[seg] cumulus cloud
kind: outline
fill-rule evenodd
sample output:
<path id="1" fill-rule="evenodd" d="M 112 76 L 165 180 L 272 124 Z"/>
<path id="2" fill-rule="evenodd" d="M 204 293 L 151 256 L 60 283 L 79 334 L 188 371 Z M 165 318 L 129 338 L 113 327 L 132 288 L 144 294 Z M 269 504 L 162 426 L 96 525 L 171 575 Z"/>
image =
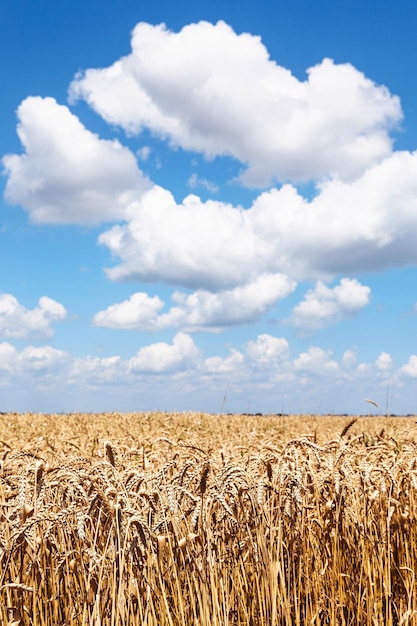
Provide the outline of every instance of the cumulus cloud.
<path id="1" fill-rule="evenodd" d="M 181 204 L 177 204 L 172 193 L 156 185 L 139 201 L 131 206 L 129 220 L 126 224 L 114 226 L 100 235 L 99 242 L 110 250 L 115 259 L 119 258 L 122 262 L 106 272 L 111 279 L 125 279 L 150 282 L 162 282 L 184 286 L 193 289 L 202 288 L 212 290 L 232 288 L 247 282 L 265 271 L 265 254 L 259 246 L 259 242 L 249 221 L 251 213 L 224 203 L 211 200 L 204 203 L 195 195 L 187 196 Z"/>
<path id="2" fill-rule="evenodd" d="M 411 355 L 408 360 L 406 364 L 405 364 L 401 367 L 400 372 L 407 377 L 413 378 L 417 378 L 417 355 Z"/>
<path id="3" fill-rule="evenodd" d="M 98 357 L 90 355 L 75 357 L 69 353 L 46 346 L 37 347 L 29 345 L 20 351 L 8 342 L 0 343 L 0 369 L 3 375 L 2 382 L 6 384 L 14 384 L 24 379 L 34 379 L 36 385 L 58 384 L 66 388 L 72 384 L 82 388 L 89 386 L 117 385 L 123 387 L 133 383 L 142 375 L 165 375 L 166 379 L 188 368 L 197 370 L 200 352 L 190 336 L 184 333 L 177 333 L 170 344 L 161 342 L 150 344 L 139 349 L 135 356 L 125 360 L 118 355 L 106 357 Z"/>
<path id="4" fill-rule="evenodd" d="M 241 180 L 250 185 L 265 185 L 272 179 L 308 180 L 335 174 L 347 179 L 356 176 L 371 164 L 388 155 L 392 146 L 388 131 L 400 121 L 402 115 L 399 100 L 384 87 L 377 85 L 350 64 L 338 65 L 328 58 L 307 70 L 307 80 L 301 81 L 272 59 L 259 37 L 246 33 L 238 35 L 230 26 L 221 21 L 216 24 L 201 22 L 186 26 L 178 33 L 170 31 L 163 25 L 137 24 L 132 35 L 132 52 L 109 67 L 101 69 L 89 69 L 77 76 L 70 87 L 70 97 L 73 102 L 82 98 L 109 123 L 121 126 L 129 134 L 138 133 L 144 128 L 169 139 L 172 145 L 203 153 L 208 159 L 220 155 L 231 155 L 247 166 Z"/>
<path id="5" fill-rule="evenodd" d="M 23 366 L 27 370 L 39 373 L 43 373 L 48 371 L 52 371 L 54 367 L 68 362 L 68 358 L 65 352 L 56 349 L 49 346 L 36 347 L 30 346 L 26 346 L 19 356 L 19 365 L 22 370 Z"/>
<path id="6" fill-rule="evenodd" d="M 203 202 L 195 195 L 187 196 L 179 205 L 168 191 L 156 186 L 130 206 L 128 222 L 114 226 L 100 235 L 99 242 L 108 248 L 117 264 L 106 271 L 111 279 L 169 283 L 195 289 L 202 288 L 213 290 L 231 288 L 253 280 L 261 274 L 283 273 L 297 280 L 329 278 L 358 271 L 371 271 L 417 263 L 417 153 L 398 152 L 365 172 L 362 177 L 351 183 L 333 179 L 322 185 L 317 196 L 308 202 L 291 184 L 259 194 L 249 209 L 213 200 Z"/>
<path id="7" fill-rule="evenodd" d="M 214 409 L 218 409 L 227 381 L 228 387 L 228 402 L 233 400 L 236 410 L 247 410 L 249 399 L 256 410 L 275 412 L 285 407 L 297 412 L 305 410 L 311 411 L 312 401 L 324 411 L 365 411 L 364 397 L 372 397 L 381 404 L 385 398 L 388 381 L 392 390 L 401 387 L 401 394 L 394 409 L 407 412 L 416 401 L 417 356 L 411 355 L 407 363 L 398 369 L 394 369 L 390 354 L 382 352 L 373 362 L 363 363 L 350 348 L 339 359 L 330 351 L 314 345 L 299 354 L 292 354 L 287 339 L 263 333 L 241 346 L 228 346 L 211 356 L 206 356 L 188 334 L 178 332 L 171 342 L 151 343 L 142 347 L 130 358 L 123 358 L 118 355 L 100 357 L 89 355 L 75 357 L 69 353 L 47 346 L 28 346 L 20 350 L 8 343 L 0 343 L 0 386 L 18 399 L 20 395 L 18 391 L 24 389 L 33 394 L 40 390 L 47 393 L 52 410 L 69 410 L 62 398 L 83 398 L 92 390 L 92 409 L 97 410 L 97 389 L 106 393 L 110 388 L 112 401 L 127 401 L 126 410 L 137 410 L 138 393 L 143 406 L 154 406 L 155 399 L 164 397 L 167 387 L 181 395 L 180 410 L 186 409 L 188 401 L 193 398 L 198 407 L 203 392 Z M 14 411 L 20 404 L 13 402 Z"/>
<path id="8" fill-rule="evenodd" d="M 391 370 L 393 365 L 393 361 L 391 355 L 385 352 L 381 352 L 377 359 L 376 358 L 375 364 L 376 368 L 381 371 L 387 371 Z"/>
<path id="9" fill-rule="evenodd" d="M 4 371 L 11 371 L 14 367 L 14 363 L 16 358 L 17 352 L 16 348 L 7 342 L 2 342 L 4 343 L 0 343 L 0 369 Z"/>
<path id="10" fill-rule="evenodd" d="M 293 276 L 331 275 L 382 269 L 394 266 L 401 266 L 417 262 L 417 254 L 414 243 L 417 232 L 417 153 L 396 152 L 384 161 L 370 168 L 354 182 L 348 183 L 335 179 L 322 184 L 319 192 L 310 202 L 305 199 L 290 185 L 261 194 L 255 201 L 250 211 L 249 219 L 257 236 L 263 236 L 266 251 L 270 250 L 274 243 L 280 270 Z"/>
<path id="11" fill-rule="evenodd" d="M 323 377 L 330 374 L 333 375 L 338 374 L 340 370 L 340 366 L 335 359 L 332 358 L 333 354 L 332 350 L 328 350 L 326 351 L 321 348 L 316 346 L 312 346 L 307 351 L 302 353 L 293 361 L 294 369 L 300 374 L 306 375 L 306 374 Z"/>
<path id="12" fill-rule="evenodd" d="M 343 367 L 344 365 L 347 369 L 351 369 L 355 367 L 357 363 L 358 359 L 356 354 L 354 350 L 348 349 L 343 354 L 342 361 Z"/>
<path id="13" fill-rule="evenodd" d="M 122 302 L 111 305 L 106 310 L 98 312 L 93 319 L 93 325 L 111 328 L 156 330 L 160 328 L 158 321 L 158 314 L 164 305 L 163 301 L 157 296 L 151 297 L 142 292 L 136 292 L 129 299 Z"/>
<path id="14" fill-rule="evenodd" d="M 334 323 L 346 317 L 350 317 L 356 314 L 363 308 L 369 304 L 371 289 L 355 279 L 343 278 L 338 285 L 332 288 L 328 287 L 322 282 L 317 282 L 315 288 L 308 291 L 304 299 L 294 309 L 289 322 L 293 325 L 300 328 L 317 329 L 331 323 Z"/>
<path id="15" fill-rule="evenodd" d="M 261 334 L 254 340 L 248 342 L 246 350 L 248 357 L 258 365 L 263 365 L 270 366 L 274 364 L 286 362 L 289 356 L 289 346 L 288 341 L 284 338 L 272 336 L 268 334 Z"/>
<path id="16" fill-rule="evenodd" d="M 85 128 L 79 120 L 66 106 L 60 105 L 52 98 L 27 97 L 18 108 L 18 134 L 25 152 L 20 155 L 5 155 L 2 160 L 8 179 L 4 196 L 10 203 L 22 206 L 29 214 L 32 221 L 38 223 L 71 223 L 92 224 L 116 221 L 124 218 L 126 207 L 133 197 L 140 195 L 150 184 L 139 170 L 134 155 L 117 140 L 103 140 Z"/>
<path id="17" fill-rule="evenodd" d="M 6 342 L 0 344 L 0 369 L 2 369 L 4 374 L 9 373 L 12 380 L 18 380 L 20 376 L 31 376 L 45 378 L 55 375 L 63 376 L 63 369 L 73 360 L 69 354 L 46 345 L 46 346 L 37 347 L 29 345 L 20 351 L 10 344 Z"/>
<path id="18" fill-rule="evenodd" d="M 188 295 L 182 292 L 175 292 L 172 297 L 176 305 L 171 307 L 166 313 L 158 314 L 165 304 L 157 296 L 149 297 L 146 293 L 140 292 L 133 294 L 128 300 L 112 305 L 94 316 L 93 323 L 98 326 L 118 328 L 150 330 L 159 330 L 171 327 L 179 327 L 189 332 L 201 330 L 221 330 L 232 325 L 254 322 L 280 299 L 288 296 L 295 287 L 295 282 L 280 274 L 263 274 L 248 284 L 229 290 L 224 290 L 214 293 L 204 290 L 198 290 Z"/>
<path id="19" fill-rule="evenodd" d="M 0 336 L 7 338 L 26 338 L 31 335 L 38 335 L 44 337 L 49 337 L 53 335 L 52 323 L 58 321 L 64 320 L 67 316 L 67 312 L 64 306 L 56 301 L 46 296 L 41 297 L 38 302 L 38 306 L 33 309 L 27 309 L 19 303 L 17 299 L 11 294 L 0 294 Z"/>
<path id="20" fill-rule="evenodd" d="M 53 348 L 47 345 L 41 346 L 35 346 L 29 345 L 20 351 L 9 343 L 0 343 L 0 369 L 2 373 L 2 386 L 24 388 L 33 393 L 38 390 L 48 390 L 51 396 L 55 393 L 60 394 L 63 389 L 71 389 L 71 385 L 76 385 L 78 394 L 82 395 L 86 387 L 94 385 L 122 384 L 126 382 L 127 364 L 122 362 L 119 356 L 100 358 L 88 355 L 77 358 L 67 352 Z M 63 410 L 59 396 L 54 400 L 58 405 L 58 410 Z"/>
<path id="21" fill-rule="evenodd" d="M 171 325 L 180 326 L 195 330 L 200 330 L 206 328 L 222 329 L 228 326 L 257 321 L 259 317 L 276 304 L 278 300 L 286 297 L 295 289 L 296 283 L 283 274 L 262 274 L 246 284 L 230 290 L 225 290 L 215 293 L 204 290 L 198 290 L 189 296 L 177 291 L 174 296 L 177 305 L 161 318 L 161 323 Z"/>
<path id="22" fill-rule="evenodd" d="M 171 345 L 163 342 L 153 344 L 140 349 L 136 355 L 130 359 L 128 363 L 129 371 L 137 373 L 151 373 L 155 374 L 178 371 L 188 368 L 195 360 L 198 355 L 198 349 L 190 336 L 184 333 L 177 333 Z"/>
<path id="23" fill-rule="evenodd" d="M 203 367 L 203 371 L 207 374 L 233 374 L 236 376 L 242 368 L 245 362 L 245 358 L 242 353 L 235 349 L 231 349 L 229 354 L 225 357 L 215 356 L 205 359 Z"/>
<path id="24" fill-rule="evenodd" d="M 304 387 L 307 381 L 319 379 L 326 380 L 342 380 L 345 376 L 345 367 L 334 359 L 331 349 L 326 351 L 317 346 L 311 346 L 307 351 L 303 352 L 296 357 L 291 357 L 289 342 L 285 338 L 273 336 L 265 333 L 257 336 L 255 340 L 251 340 L 244 345 L 241 351 L 231 346 L 226 356 L 215 356 L 205 359 L 202 366 L 202 370 L 206 376 L 211 374 L 215 375 L 226 374 L 241 388 L 246 385 L 250 388 L 271 388 L 274 384 L 285 381 L 289 382 L 295 390 L 298 385 Z"/>

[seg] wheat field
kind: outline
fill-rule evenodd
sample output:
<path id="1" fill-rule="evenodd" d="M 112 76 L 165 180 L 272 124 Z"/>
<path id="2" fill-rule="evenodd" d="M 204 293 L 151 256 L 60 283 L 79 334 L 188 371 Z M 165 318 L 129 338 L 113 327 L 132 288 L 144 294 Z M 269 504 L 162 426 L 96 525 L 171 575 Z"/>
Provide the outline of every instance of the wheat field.
<path id="1" fill-rule="evenodd" d="M 10 626 L 131 626 L 396 625 L 417 624 L 417 417 L 395 417 L 209 415 L 197 413 L 104 414 L 0 414 L 1 509 L 0 540 L 0 623 Z"/>

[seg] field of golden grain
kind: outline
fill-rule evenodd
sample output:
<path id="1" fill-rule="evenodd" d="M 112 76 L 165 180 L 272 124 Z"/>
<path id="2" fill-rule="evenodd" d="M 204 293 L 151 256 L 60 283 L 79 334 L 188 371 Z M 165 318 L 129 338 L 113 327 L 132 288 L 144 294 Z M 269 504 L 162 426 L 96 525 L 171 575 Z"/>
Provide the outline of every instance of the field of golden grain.
<path id="1" fill-rule="evenodd" d="M 0 414 L 1 510 L 0 539 L 0 623 L 10 626 L 152 626 L 398 625 L 417 624 L 417 417 L 256 416 L 148 413 L 114 414 Z"/>

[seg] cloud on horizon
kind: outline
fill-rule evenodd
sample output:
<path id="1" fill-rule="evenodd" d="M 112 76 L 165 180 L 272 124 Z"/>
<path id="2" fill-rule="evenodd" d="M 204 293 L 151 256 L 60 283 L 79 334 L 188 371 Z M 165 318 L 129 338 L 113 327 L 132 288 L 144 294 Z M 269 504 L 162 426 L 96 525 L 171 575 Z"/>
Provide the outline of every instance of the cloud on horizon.
<path id="1" fill-rule="evenodd" d="M 373 362 L 360 362 L 353 351 L 347 349 L 339 359 L 329 350 L 313 345 L 297 355 L 292 355 L 289 343 L 285 338 L 264 333 L 245 343 L 239 349 L 231 347 L 225 355 L 206 356 L 189 334 L 180 332 L 173 337 L 172 342 L 157 342 L 141 347 L 133 357 L 124 360 L 118 355 L 103 357 L 90 356 L 75 357 L 67 352 L 47 346 L 27 346 L 21 350 L 6 342 L 0 343 L 0 386 L 3 391 L 29 387 L 35 392 L 58 393 L 64 390 L 81 389 L 104 393 L 111 387 L 114 398 L 137 391 L 144 398 L 147 393 L 163 399 L 167 386 L 180 381 L 183 396 L 186 401 L 196 400 L 209 390 L 218 394 L 219 406 L 226 382 L 230 382 L 230 394 L 240 406 L 252 396 L 259 410 L 273 412 L 281 406 L 280 402 L 291 400 L 293 406 L 308 406 L 327 397 L 326 390 L 330 384 L 334 389 L 342 388 L 360 403 L 370 394 L 385 398 L 387 385 L 402 394 L 410 392 L 412 398 L 413 387 L 417 372 L 417 355 L 410 355 L 408 362 L 400 367 L 395 367 L 391 355 L 381 352 Z M 362 412 L 368 412 L 364 403 Z"/>

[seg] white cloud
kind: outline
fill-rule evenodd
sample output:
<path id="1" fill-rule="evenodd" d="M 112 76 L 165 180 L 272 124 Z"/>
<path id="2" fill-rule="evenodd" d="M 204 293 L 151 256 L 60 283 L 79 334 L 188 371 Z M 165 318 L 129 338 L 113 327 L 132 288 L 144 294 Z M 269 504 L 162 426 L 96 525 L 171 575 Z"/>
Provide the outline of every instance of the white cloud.
<path id="1" fill-rule="evenodd" d="M 349 349 L 344 352 L 342 359 L 342 365 L 348 369 L 354 368 L 356 366 L 357 362 L 357 356 L 356 354 L 353 350 Z"/>
<path id="2" fill-rule="evenodd" d="M 53 348 L 49 346 L 36 347 L 30 346 L 26 346 L 18 357 L 19 368 L 28 371 L 30 371 L 42 373 L 46 371 L 53 372 L 53 369 L 58 365 L 63 364 L 68 362 L 68 358 L 65 352 Z"/>
<path id="3" fill-rule="evenodd" d="M 72 385 L 77 386 L 77 393 L 90 386 L 98 387 L 110 385 L 122 388 L 134 384 L 141 375 L 165 375 L 166 381 L 170 377 L 189 368 L 195 371 L 198 366 L 200 351 L 189 335 L 177 332 L 172 343 L 155 343 L 142 347 L 133 358 L 124 360 L 118 355 L 99 357 L 88 355 L 76 358 L 70 354 L 47 346 L 27 346 L 20 352 L 9 343 L 0 343 L 0 370 L 2 370 L 2 380 L 4 384 L 12 385 L 24 380 L 31 384 L 44 387 L 48 385 L 67 389 Z"/>
<path id="4" fill-rule="evenodd" d="M 17 112 L 19 120 L 18 134 L 25 151 L 22 155 L 5 155 L 2 160 L 8 179 L 4 196 L 10 203 L 21 205 L 30 215 L 32 221 L 39 223 L 71 223 L 92 224 L 124 219 L 126 207 L 133 197 L 139 196 L 151 184 L 143 176 L 137 165 L 134 155 L 116 140 L 103 140 L 85 128 L 78 119 L 66 106 L 60 105 L 52 98 L 28 97 L 20 105 Z"/>
<path id="5" fill-rule="evenodd" d="M 417 378 L 417 355 L 411 355 L 409 358 L 408 362 L 401 367 L 400 372 L 401 373 L 405 375 L 407 377 L 413 378 Z"/>
<path id="6" fill-rule="evenodd" d="M 271 254 L 275 243 L 277 270 L 296 277 L 328 276 L 357 271 L 370 271 L 395 266 L 401 266 L 417 262 L 417 252 L 414 243 L 417 232 L 417 153 L 396 152 L 384 161 L 370 168 L 356 182 L 348 183 L 335 179 L 321 185 L 319 194 L 309 202 L 300 196 L 296 190 L 289 185 L 263 193 L 255 201 L 249 212 L 248 221 L 259 239 L 263 238 L 263 249 L 265 256 Z"/>
<path id="7" fill-rule="evenodd" d="M 180 371 L 192 365 L 198 355 L 198 349 L 190 336 L 184 333 L 177 333 L 173 340 L 173 344 L 161 343 L 155 343 L 140 349 L 136 355 L 129 360 L 128 365 L 130 372 L 141 373 L 162 373 Z"/>
<path id="8" fill-rule="evenodd" d="M 99 326 L 112 328 L 135 329 L 157 329 L 161 327 L 158 324 L 158 312 L 163 308 L 164 303 L 158 296 L 150 297 L 145 293 L 141 292 L 136 292 L 129 299 L 112 305 L 105 310 L 97 313 L 94 317 L 93 321 L 94 325 Z"/>
<path id="9" fill-rule="evenodd" d="M 21 133 L 28 152 L 22 156 L 10 155 L 3 159 L 9 176 L 6 193 L 10 200 L 22 203 L 34 220 L 48 222 L 95 222 L 125 218 L 125 223 L 115 225 L 100 236 L 99 241 L 121 262 L 107 271 L 110 278 L 169 283 L 196 289 L 218 290 L 231 289 L 256 280 L 260 275 L 282 273 L 300 280 L 417 263 L 417 250 L 414 243 L 417 235 L 417 153 L 398 152 L 366 171 L 362 177 L 351 183 L 335 179 L 322 184 L 316 197 L 307 202 L 291 184 L 262 193 L 247 210 L 214 200 L 203 203 L 196 195 L 187 196 L 179 205 L 168 191 L 156 186 L 141 195 L 145 185 L 131 152 L 112 142 L 104 142 L 86 130 L 70 112 L 50 99 L 28 98 L 22 105 Z M 93 157 L 88 167 L 79 158 L 78 150 L 90 152 Z"/>
<path id="10" fill-rule="evenodd" d="M 32 334 L 50 338 L 53 334 L 51 323 L 64 320 L 67 316 L 67 312 L 64 306 L 51 298 L 44 296 L 39 299 L 38 306 L 31 310 L 24 308 L 12 294 L 0 294 L 0 336 L 7 338 L 26 338 Z"/>
<path id="11" fill-rule="evenodd" d="M 333 354 L 331 350 L 326 351 L 321 348 L 316 346 L 312 346 L 307 351 L 300 354 L 293 362 L 295 370 L 299 373 L 322 377 L 339 373 L 340 367 L 336 360 L 332 358 Z"/>
<path id="12" fill-rule="evenodd" d="M 120 125 L 130 134 L 139 133 L 144 127 L 188 150 L 199 151 L 209 158 L 219 155 L 231 155 L 248 166 L 241 180 L 248 184 L 265 185 L 272 178 L 298 180 L 315 179 L 336 173 L 344 178 L 351 178 L 390 153 L 392 146 L 388 131 L 400 121 L 402 115 L 399 100 L 384 87 L 378 86 L 349 64 L 338 65 L 328 59 L 307 70 L 307 80 L 300 81 L 270 58 L 267 50 L 259 37 L 246 33 L 238 35 L 224 21 L 216 24 L 201 22 L 186 26 L 178 33 L 171 32 L 163 25 L 137 24 L 132 35 L 132 53 L 104 69 L 90 69 L 77 76 L 70 87 L 70 97 L 72 101 L 82 98 L 109 123 Z"/>
<path id="13" fill-rule="evenodd" d="M 230 288 L 252 281 L 261 274 L 283 273 L 298 280 L 330 278 L 345 273 L 377 270 L 417 263 L 417 153 L 397 152 L 383 162 L 371 168 L 359 179 L 352 183 L 333 180 L 322 185 L 317 196 L 310 201 L 303 198 L 291 184 L 262 193 L 247 210 L 214 200 L 203 202 L 195 195 L 188 196 L 178 205 L 168 191 L 156 186 L 129 207 L 129 221 L 122 225 L 116 225 L 100 235 L 99 242 L 109 249 L 114 259 L 121 262 L 107 271 L 109 278 L 174 284 L 196 289 L 216 290 Z"/>
<path id="14" fill-rule="evenodd" d="M 262 334 L 257 337 L 256 341 L 249 341 L 247 345 L 247 354 L 256 364 L 270 366 L 274 364 L 286 362 L 289 356 L 289 346 L 288 341 L 284 338 L 279 338 L 266 334 Z"/>
<path id="15" fill-rule="evenodd" d="M 90 386 L 96 386 L 100 387 L 109 385 L 113 386 L 118 385 L 122 387 L 126 385 L 127 381 L 127 364 L 123 362 L 120 356 L 102 357 L 89 356 L 86 356 L 74 359 L 69 370 L 68 377 L 69 381 L 75 385 L 79 385 L 81 381 Z"/>
<path id="16" fill-rule="evenodd" d="M 0 369 L 8 371 L 12 371 L 16 357 L 17 351 L 15 347 L 8 343 L 4 342 L 0 344 Z"/>
<path id="17" fill-rule="evenodd" d="M 343 278 L 338 285 L 332 288 L 328 287 L 320 281 L 316 284 L 315 288 L 308 291 L 303 301 L 294 307 L 292 315 L 289 322 L 295 326 L 302 328 L 317 329 L 326 325 L 357 314 L 360 310 L 369 304 L 371 289 L 361 284 L 355 279 Z"/>
<path id="18" fill-rule="evenodd" d="M 149 184 L 143 177 L 131 152 L 114 141 L 104 141 L 88 131 L 70 111 L 50 98 L 27 98 L 19 108 L 19 133 L 26 152 L 22 155 L 7 155 L 3 160 L 8 178 L 5 196 L 12 202 L 20 203 L 30 214 L 32 220 L 47 223 L 96 223 L 114 220 L 126 221 L 109 229 L 99 239 L 121 263 L 107 271 L 110 278 L 161 282 L 214 291 L 231 288 L 253 281 L 262 274 L 284 273 L 299 280 L 417 263 L 417 250 L 414 243 L 417 235 L 417 153 L 397 152 L 370 168 L 353 183 L 334 178 L 321 185 L 315 198 L 307 202 L 291 184 L 262 193 L 247 210 L 218 201 L 203 202 L 193 194 L 178 205 L 170 193 L 160 187 L 152 187 L 143 195 Z"/>
<path id="19" fill-rule="evenodd" d="M 113 256 L 122 260 L 121 264 L 108 270 L 107 275 L 113 279 L 126 279 L 151 282 L 163 282 L 180 285 L 191 288 L 222 289 L 238 286 L 264 272 L 265 261 L 255 233 L 249 224 L 250 213 L 226 204 L 212 200 L 203 203 L 196 195 L 190 195 L 178 206 L 170 192 L 156 186 L 138 202 L 131 206 L 129 222 L 123 225 L 116 225 L 100 235 L 99 242 L 109 248 Z"/>
<path id="20" fill-rule="evenodd" d="M 229 374 L 233 373 L 234 375 L 239 374 L 239 370 L 243 367 L 245 360 L 244 354 L 235 349 L 231 349 L 229 355 L 225 357 L 214 356 L 207 358 L 204 362 L 203 371 L 210 374 Z"/>
<path id="21" fill-rule="evenodd" d="M 35 346 L 29 345 L 20 351 L 8 343 L 0 343 L 0 370 L 2 370 L 2 385 L 10 387 L 14 386 L 32 393 L 39 389 L 48 390 L 51 395 L 58 393 L 56 400 L 61 410 L 59 395 L 64 389 L 67 393 L 73 384 L 77 390 L 75 395 L 82 394 L 85 387 L 92 385 L 122 384 L 126 382 L 127 364 L 123 364 L 119 356 L 100 358 L 87 355 L 83 357 L 76 358 L 69 353 L 47 346 Z M 123 378 L 119 370 L 123 371 Z"/>
<path id="22" fill-rule="evenodd" d="M 376 358 L 375 364 L 376 368 L 381 371 L 387 371 L 391 370 L 393 365 L 393 361 L 391 355 L 385 352 L 381 352 L 377 359 Z"/>
<path id="23" fill-rule="evenodd" d="M 0 344 L 0 368 L 9 373 L 12 380 L 18 381 L 20 376 L 25 375 L 46 377 L 49 375 L 54 375 L 62 376 L 62 368 L 68 365 L 72 359 L 67 353 L 48 346 L 44 346 L 36 347 L 31 345 L 27 346 L 19 352 L 15 347 L 5 342 Z M 66 380 L 63 376 L 62 380 Z"/>
<path id="24" fill-rule="evenodd" d="M 295 283 L 282 274 L 262 274 L 252 281 L 230 290 L 224 290 L 217 293 L 212 293 L 205 290 L 199 290 L 188 296 L 182 293 L 177 292 L 174 296 L 178 306 L 173 308 L 165 315 L 161 317 L 161 323 L 180 326 L 196 330 L 207 328 L 221 329 L 233 325 L 244 323 L 254 322 L 280 299 L 287 297 L 295 288 Z"/>
<path id="25" fill-rule="evenodd" d="M 178 291 L 173 294 L 172 298 L 176 304 L 165 313 L 159 314 L 164 305 L 158 296 L 151 297 L 140 291 L 132 295 L 128 300 L 112 305 L 94 316 L 93 323 L 98 326 L 132 329 L 157 330 L 175 327 L 191 332 L 202 330 L 221 330 L 232 325 L 254 322 L 280 299 L 287 297 L 295 287 L 295 282 L 280 274 L 272 275 L 263 274 L 244 286 L 212 293 L 206 290 L 198 290 L 188 295 Z"/>

